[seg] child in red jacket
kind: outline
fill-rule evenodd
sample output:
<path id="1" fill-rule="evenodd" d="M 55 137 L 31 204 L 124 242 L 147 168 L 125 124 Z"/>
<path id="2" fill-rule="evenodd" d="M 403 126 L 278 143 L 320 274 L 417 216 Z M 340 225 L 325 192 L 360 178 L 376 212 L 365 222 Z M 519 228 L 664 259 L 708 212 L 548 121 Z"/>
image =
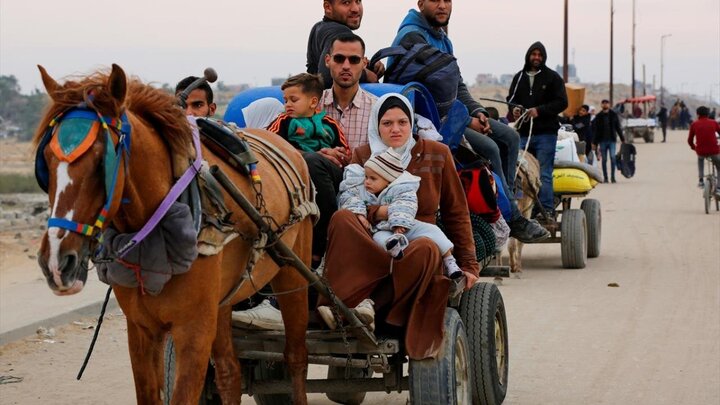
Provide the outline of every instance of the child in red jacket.
<path id="1" fill-rule="evenodd" d="M 720 135 L 720 125 L 715 121 L 708 118 L 709 110 L 706 106 L 702 106 L 697 109 L 698 118 L 690 127 L 688 141 L 691 149 L 696 151 L 698 158 L 698 164 L 699 180 L 698 187 L 704 188 L 704 161 L 706 157 L 711 159 L 718 173 L 720 173 L 720 148 L 716 133 Z"/>

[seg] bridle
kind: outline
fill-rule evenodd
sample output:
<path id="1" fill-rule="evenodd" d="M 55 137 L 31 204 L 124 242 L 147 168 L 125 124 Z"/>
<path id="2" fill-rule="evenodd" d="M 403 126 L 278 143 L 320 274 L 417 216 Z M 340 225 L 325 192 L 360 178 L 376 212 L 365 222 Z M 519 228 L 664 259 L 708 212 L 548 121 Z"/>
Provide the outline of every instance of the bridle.
<path id="1" fill-rule="evenodd" d="M 48 219 L 48 228 L 55 227 L 67 230 L 82 235 L 99 239 L 115 196 L 118 176 L 122 161 L 126 175 L 129 158 L 131 139 L 131 128 L 125 111 L 117 118 L 104 116 L 92 106 L 92 94 L 87 100 L 58 114 L 50 121 L 38 147 L 36 157 L 36 178 L 41 188 L 47 192 L 49 181 L 49 169 L 44 157 L 44 151 L 49 144 L 53 152 L 60 160 L 70 163 L 84 154 L 97 139 L 100 126 L 106 138 L 104 159 L 105 173 L 106 202 L 92 225 L 78 222 L 64 218 L 52 217 Z M 79 144 L 75 138 L 67 141 L 64 146 L 61 138 L 61 128 L 63 121 L 73 119 L 91 121 L 95 123 Z"/>

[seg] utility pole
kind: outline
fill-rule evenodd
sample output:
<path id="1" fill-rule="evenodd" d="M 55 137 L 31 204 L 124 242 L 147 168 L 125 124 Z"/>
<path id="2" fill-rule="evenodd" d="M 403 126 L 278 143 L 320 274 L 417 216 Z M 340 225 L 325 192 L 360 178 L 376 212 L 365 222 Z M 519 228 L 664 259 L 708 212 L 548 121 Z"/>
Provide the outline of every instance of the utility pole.
<path id="1" fill-rule="evenodd" d="M 673 34 L 663 34 L 665 35 L 661 35 L 661 61 L 660 94 L 660 99 L 661 105 L 664 101 L 664 47 L 665 39 L 671 36 Z"/>
<path id="2" fill-rule="evenodd" d="M 613 0 L 610 0 L 610 67 L 609 90 L 609 99 L 611 107 L 614 105 L 613 96 L 613 89 L 614 85 L 613 80 L 613 25 L 614 13 Z"/>
<path id="3" fill-rule="evenodd" d="M 566 84 L 568 81 L 568 0 L 564 0 L 564 39 L 563 62 L 563 79 Z"/>
<path id="4" fill-rule="evenodd" d="M 632 26 L 632 72 L 631 93 L 631 97 L 634 98 L 635 96 L 635 54 L 636 50 L 635 43 L 635 32 L 636 26 L 635 11 L 636 7 L 635 6 L 636 2 L 637 1 L 633 0 Z"/>
<path id="5" fill-rule="evenodd" d="M 644 62 L 642 66 L 643 78 L 643 86 L 642 93 L 644 97 L 646 94 L 646 75 L 645 66 Z M 644 102 L 643 105 L 643 110 L 646 117 L 647 117 L 647 102 Z"/>

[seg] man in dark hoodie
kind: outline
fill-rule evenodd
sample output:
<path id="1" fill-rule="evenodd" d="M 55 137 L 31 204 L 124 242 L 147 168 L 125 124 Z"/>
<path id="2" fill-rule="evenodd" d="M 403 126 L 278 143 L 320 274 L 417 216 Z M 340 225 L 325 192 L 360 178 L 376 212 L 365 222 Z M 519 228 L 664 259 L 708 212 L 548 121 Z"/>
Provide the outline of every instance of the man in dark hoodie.
<path id="1" fill-rule="evenodd" d="M 545 48 L 541 42 L 535 42 L 528 50 L 525 56 L 525 63 L 523 69 L 515 75 L 511 84 L 507 101 L 521 105 L 528 109 L 526 117 L 515 125 L 521 136 L 520 146 L 523 150 L 530 139 L 529 151 L 539 160 L 541 172 L 541 187 L 539 198 L 542 205 L 546 212 L 550 213 L 554 212 L 553 171 L 554 158 L 557 139 L 557 132 L 560 125 L 558 115 L 568 107 L 568 101 L 563 79 L 553 70 L 546 67 L 547 55 Z M 532 134 L 529 133 L 532 125 Z"/>
<path id="2" fill-rule="evenodd" d="M 313 74 L 321 74 L 324 80 L 324 89 L 332 87 L 333 80 L 325 63 L 325 58 L 335 38 L 343 34 L 351 33 L 360 27 L 363 14 L 363 7 L 362 0 L 323 0 L 324 16 L 322 20 L 315 24 L 311 30 L 308 41 L 306 61 L 307 72 Z M 378 78 L 384 73 L 384 65 L 380 61 L 372 67 L 365 68 L 359 81 L 374 83 L 378 82 Z"/>
<path id="3" fill-rule="evenodd" d="M 536 222 L 528 220 L 521 215 L 514 200 L 514 183 L 518 152 L 519 136 L 511 127 L 489 118 L 489 113 L 470 94 L 461 77 L 459 81 L 457 99 L 467 107 L 469 113 L 468 124 L 464 134 L 474 151 L 490 161 L 494 170 L 500 177 L 506 195 L 511 198 L 511 218 L 508 224 L 511 230 L 510 235 L 525 243 L 537 242 L 550 236 L 548 232 Z M 452 0 L 417 0 L 418 10 L 411 9 L 401 24 L 392 45 L 426 43 L 450 55 L 454 54 L 453 45 L 446 32 L 452 11 Z M 390 60 L 388 63 L 389 67 L 394 61 Z"/>

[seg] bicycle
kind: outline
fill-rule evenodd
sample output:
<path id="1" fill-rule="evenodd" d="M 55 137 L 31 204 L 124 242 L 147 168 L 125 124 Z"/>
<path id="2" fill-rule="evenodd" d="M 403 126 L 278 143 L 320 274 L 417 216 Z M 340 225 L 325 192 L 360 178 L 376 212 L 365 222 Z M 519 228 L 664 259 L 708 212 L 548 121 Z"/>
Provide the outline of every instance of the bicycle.
<path id="1" fill-rule="evenodd" d="M 720 211 L 720 196 L 717 183 L 718 175 L 714 164 L 710 157 L 705 158 L 706 164 L 706 174 L 704 178 L 703 192 L 703 196 L 705 204 L 705 213 L 709 215 L 711 200 L 715 200 L 716 211 Z"/>

